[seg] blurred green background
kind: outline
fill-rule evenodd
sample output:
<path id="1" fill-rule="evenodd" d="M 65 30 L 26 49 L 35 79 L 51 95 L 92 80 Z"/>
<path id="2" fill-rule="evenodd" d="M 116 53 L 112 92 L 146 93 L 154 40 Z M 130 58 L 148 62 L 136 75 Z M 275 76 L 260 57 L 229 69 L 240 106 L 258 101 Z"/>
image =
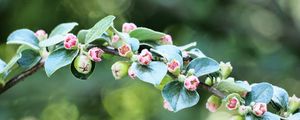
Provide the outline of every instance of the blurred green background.
<path id="1" fill-rule="evenodd" d="M 300 0 L 295 0 L 178 0 L 0 0 L 0 58 L 6 61 L 10 59 L 16 50 L 16 46 L 5 46 L 7 36 L 16 29 L 27 28 L 34 30 L 45 29 L 48 33 L 57 25 L 64 22 L 78 22 L 79 26 L 72 32 L 77 33 L 79 29 L 89 28 L 99 20 L 109 14 L 117 16 L 115 26 L 120 29 L 123 22 L 133 22 L 140 26 L 146 27 L 171 34 L 176 45 L 182 45 L 194 41 L 198 41 L 198 47 L 207 55 L 219 61 L 230 61 L 234 68 L 233 76 L 238 79 L 247 80 L 251 83 L 266 81 L 285 88 L 290 95 L 295 94 L 299 97 L 300 93 Z M 79 80 L 72 76 L 68 66 L 56 72 L 52 78 L 48 78 L 42 69 L 0 96 L 0 120 L 118 120 L 204 120 L 227 119 L 224 113 L 210 114 L 205 108 L 206 98 L 210 95 L 205 91 L 200 91 L 201 99 L 197 105 L 191 108 L 183 110 L 177 113 L 172 113 L 163 109 L 160 91 L 149 84 L 136 80 L 125 79 L 116 81 L 111 74 L 110 67 L 114 61 L 110 60 L 106 60 L 98 64 L 94 73 L 88 81 Z"/>

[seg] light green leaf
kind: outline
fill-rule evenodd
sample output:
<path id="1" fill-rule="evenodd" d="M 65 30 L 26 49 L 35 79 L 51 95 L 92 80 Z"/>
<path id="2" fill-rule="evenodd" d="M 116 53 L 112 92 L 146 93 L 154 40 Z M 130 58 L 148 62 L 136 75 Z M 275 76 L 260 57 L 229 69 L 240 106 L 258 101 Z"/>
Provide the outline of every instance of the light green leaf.
<path id="1" fill-rule="evenodd" d="M 169 103 L 174 111 L 175 112 L 176 112 L 185 108 L 191 107 L 197 104 L 200 98 L 199 94 L 195 91 L 189 91 L 186 89 L 185 88 L 182 82 L 176 81 L 174 81 L 169 83 L 163 88 L 162 93 L 163 98 Z"/>
<path id="2" fill-rule="evenodd" d="M 78 25 L 79 24 L 75 22 L 71 22 L 69 23 L 64 23 L 60 24 L 54 28 L 51 32 L 49 36 L 49 38 L 54 36 L 57 35 L 64 35 L 70 32 L 74 27 Z"/>
<path id="3" fill-rule="evenodd" d="M 131 47 L 132 51 L 137 51 L 139 48 L 140 42 L 135 38 L 129 38 L 125 40 L 127 44 L 128 43 Z"/>
<path id="4" fill-rule="evenodd" d="M 283 89 L 279 87 L 275 86 L 273 86 L 274 93 L 272 99 L 273 102 L 278 106 L 279 106 L 285 110 L 287 110 L 289 100 L 289 96 L 287 92 Z"/>
<path id="5" fill-rule="evenodd" d="M 248 105 L 252 102 L 257 102 L 266 103 L 266 104 L 270 102 L 272 98 L 274 91 L 272 85 L 268 83 L 259 83 L 255 84 L 252 84 L 251 87 L 252 88 L 251 92 L 248 93 L 246 99 L 246 104 Z"/>
<path id="6" fill-rule="evenodd" d="M 146 28 L 142 27 L 140 27 L 134 30 L 129 33 L 130 36 L 136 38 L 141 41 L 146 40 L 161 40 L 159 39 L 165 35 L 167 34 L 159 32 Z"/>
<path id="7" fill-rule="evenodd" d="M 111 15 L 109 16 L 108 16 L 102 19 L 94 25 L 86 35 L 85 44 L 91 43 L 92 42 L 100 36 L 102 36 L 103 33 L 108 30 L 108 29 L 112 24 L 113 26 L 113 21 L 115 18 L 115 17 Z"/>
<path id="8" fill-rule="evenodd" d="M 215 88 L 224 93 L 228 95 L 229 94 L 233 93 L 237 93 L 242 96 L 245 92 L 250 92 L 250 90 L 245 87 L 238 84 L 233 81 L 223 80 L 221 81 L 217 84 L 216 84 Z"/>
<path id="9" fill-rule="evenodd" d="M 181 57 L 181 53 L 182 54 L 180 49 L 178 47 L 171 45 L 161 45 L 163 46 L 158 46 L 154 49 L 159 52 L 155 52 L 158 54 L 159 54 L 164 57 L 169 61 L 171 61 L 175 59 L 176 60 L 180 63 L 181 67 L 183 66 L 183 58 Z"/>
<path id="10" fill-rule="evenodd" d="M 262 116 L 262 120 L 282 120 L 280 119 L 281 117 L 277 115 L 270 112 L 268 112 L 264 113 L 264 115 Z"/>
<path id="11" fill-rule="evenodd" d="M 143 81 L 156 85 L 159 85 L 166 74 L 167 72 L 167 65 L 162 62 L 158 62 L 154 61 L 147 65 L 148 66 L 137 64 L 139 63 L 134 63 L 131 65 L 131 69 L 136 73 L 138 78 Z"/>
<path id="12" fill-rule="evenodd" d="M 202 52 L 202 51 L 197 48 L 194 48 L 189 51 L 189 55 L 193 58 L 197 58 L 206 57 Z"/>
<path id="13" fill-rule="evenodd" d="M 27 29 L 20 29 L 15 31 L 9 35 L 7 40 L 7 44 L 15 44 L 26 45 L 35 50 L 39 50 L 39 46 L 38 44 L 39 40 L 38 39 L 32 31 Z"/>
<path id="14" fill-rule="evenodd" d="M 64 41 L 64 38 L 66 38 L 62 35 L 56 35 L 40 42 L 39 45 L 41 47 L 46 47 L 54 45 L 63 41 Z"/>
<path id="15" fill-rule="evenodd" d="M 45 62 L 45 70 L 48 77 L 49 77 L 57 70 L 67 65 L 71 64 L 73 60 L 77 55 L 79 51 L 80 50 L 70 50 L 62 49 L 58 49 L 56 50 L 51 53 L 50 54 L 47 58 Z"/>
<path id="16" fill-rule="evenodd" d="M 300 113 L 296 113 L 291 116 L 287 118 L 289 119 L 286 120 L 300 120 Z"/>
<path id="17" fill-rule="evenodd" d="M 210 58 L 206 57 L 201 57 L 203 58 L 197 58 L 193 60 L 189 63 L 187 67 L 187 72 L 190 69 L 194 69 L 195 71 L 195 73 L 194 73 L 197 77 L 205 75 L 216 72 L 220 69 L 218 62 L 217 62 L 214 60 Z"/>
<path id="18" fill-rule="evenodd" d="M 86 34 L 90 31 L 88 30 L 80 30 L 77 35 L 77 37 L 80 43 L 84 43 L 86 38 Z"/>

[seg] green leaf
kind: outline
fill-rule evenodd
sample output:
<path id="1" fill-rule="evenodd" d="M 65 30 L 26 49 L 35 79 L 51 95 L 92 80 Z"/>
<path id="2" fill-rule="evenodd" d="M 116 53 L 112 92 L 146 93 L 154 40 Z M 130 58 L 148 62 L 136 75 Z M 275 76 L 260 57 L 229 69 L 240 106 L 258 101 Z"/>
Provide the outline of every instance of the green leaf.
<path id="1" fill-rule="evenodd" d="M 246 97 L 246 104 L 248 105 L 252 102 L 257 102 L 266 103 L 266 104 L 270 102 L 272 98 L 274 91 L 272 85 L 268 83 L 259 83 L 255 84 L 252 84 L 251 87 L 252 88 L 251 92 L 248 93 Z"/>
<path id="2" fill-rule="evenodd" d="M 296 113 L 296 114 L 291 115 L 293 116 L 288 117 L 288 119 L 286 120 L 300 120 L 300 113 Z"/>
<path id="3" fill-rule="evenodd" d="M 285 110 L 287 110 L 289 100 L 289 96 L 287 92 L 283 89 L 279 87 L 275 86 L 273 86 L 274 93 L 272 99 L 273 102 L 278 106 L 279 106 Z"/>
<path id="4" fill-rule="evenodd" d="M 224 93 L 228 95 L 229 94 L 233 93 L 237 93 L 242 96 L 245 92 L 250 92 L 250 90 L 243 86 L 234 82 L 235 81 L 223 80 L 221 81 L 217 84 L 216 84 L 215 88 Z"/>
<path id="5" fill-rule="evenodd" d="M 5 83 L 4 78 L 5 80 L 5 78 L 8 74 L 8 72 L 2 72 L 4 73 L 0 73 L 0 85 L 4 85 Z M 1 59 L 0 60 L 0 71 L 1 71 L 6 67 L 6 63 Z"/>
<path id="6" fill-rule="evenodd" d="M 193 58 L 197 58 L 206 57 L 202 52 L 202 51 L 197 48 L 194 48 L 189 51 L 189 55 Z"/>
<path id="7" fill-rule="evenodd" d="M 168 83 L 163 89 L 162 91 L 162 95 L 165 100 L 169 102 L 171 106 L 174 111 L 175 112 L 176 112 L 185 108 L 191 107 L 197 104 L 200 98 L 199 94 L 195 91 L 189 91 L 186 89 L 185 88 L 182 82 L 176 81 L 175 81 Z"/>
<path id="8" fill-rule="evenodd" d="M 84 43 L 86 38 L 86 34 L 90 31 L 88 30 L 80 30 L 77 35 L 77 37 L 80 43 Z"/>
<path id="9" fill-rule="evenodd" d="M 15 31 L 9 35 L 7 40 L 7 44 L 15 44 L 26 45 L 35 50 L 39 50 L 39 46 L 38 44 L 39 40 L 38 39 L 32 31 L 27 29 L 20 29 Z"/>
<path id="10" fill-rule="evenodd" d="M 262 116 L 262 120 L 282 120 L 280 119 L 281 117 L 277 115 L 270 112 L 268 112 L 264 113 L 264 115 Z"/>
<path id="11" fill-rule="evenodd" d="M 41 58 L 39 54 L 37 52 L 30 50 L 26 50 L 22 52 L 22 57 L 18 60 L 18 64 L 21 65 L 19 66 L 25 69 L 29 69 L 31 68 L 39 62 Z"/>
<path id="12" fill-rule="evenodd" d="M 153 61 L 148 65 L 147 66 L 138 64 L 139 63 L 134 63 L 131 65 L 131 69 L 137 74 L 137 77 L 143 81 L 156 85 L 159 85 L 166 74 L 167 72 L 167 65 L 162 62 Z"/>
<path id="13" fill-rule="evenodd" d="M 218 62 L 217 62 L 214 60 L 210 58 L 206 57 L 201 57 L 203 58 L 197 58 L 193 60 L 189 63 L 187 67 L 187 72 L 190 69 L 194 69 L 195 71 L 195 76 L 197 76 L 197 77 L 212 73 L 217 72 L 220 68 Z"/>
<path id="14" fill-rule="evenodd" d="M 56 35 L 40 42 L 39 45 L 41 47 L 46 47 L 54 45 L 63 41 L 64 41 L 65 36 L 61 35 Z"/>
<path id="15" fill-rule="evenodd" d="M 79 24 L 75 22 L 71 22 L 69 23 L 64 23 L 60 24 L 54 28 L 51 32 L 49 36 L 49 38 L 54 36 L 57 35 L 64 35 L 70 32 L 74 27 L 78 25 Z"/>
<path id="16" fill-rule="evenodd" d="M 137 51 L 139 48 L 140 42 L 135 38 L 129 38 L 125 40 L 127 44 L 128 43 L 131 47 L 132 51 Z"/>
<path id="17" fill-rule="evenodd" d="M 141 41 L 146 40 L 161 40 L 159 39 L 165 35 L 167 34 L 159 32 L 146 28 L 142 27 L 140 27 L 134 30 L 129 33 L 130 36 L 136 38 Z"/>
<path id="18" fill-rule="evenodd" d="M 70 50 L 62 49 L 58 49 L 54 51 L 53 51 L 48 57 L 45 62 L 45 70 L 48 77 L 50 77 L 54 72 L 60 68 L 61 68 L 72 63 L 73 60 L 77 55 L 79 51 L 80 50 Z"/>
<path id="19" fill-rule="evenodd" d="M 92 27 L 88 33 L 86 35 L 85 44 L 87 44 L 94 41 L 96 39 L 100 36 L 106 31 L 107 31 L 109 27 L 113 24 L 113 19 L 114 21 L 115 17 L 111 15 L 109 16 L 108 16 L 102 19 Z"/>
<path id="20" fill-rule="evenodd" d="M 182 54 L 180 49 L 178 47 L 171 45 L 161 45 L 163 46 L 158 46 L 155 48 L 156 52 L 157 50 L 159 54 L 164 57 L 169 61 L 171 61 L 175 59 L 176 60 L 180 63 L 181 66 L 183 66 L 183 58 L 181 57 L 181 53 Z"/>
<path id="21" fill-rule="evenodd" d="M 172 81 L 174 79 L 172 77 L 167 74 L 163 79 L 160 84 L 155 86 L 157 88 L 160 90 L 162 90 L 166 84 Z"/>

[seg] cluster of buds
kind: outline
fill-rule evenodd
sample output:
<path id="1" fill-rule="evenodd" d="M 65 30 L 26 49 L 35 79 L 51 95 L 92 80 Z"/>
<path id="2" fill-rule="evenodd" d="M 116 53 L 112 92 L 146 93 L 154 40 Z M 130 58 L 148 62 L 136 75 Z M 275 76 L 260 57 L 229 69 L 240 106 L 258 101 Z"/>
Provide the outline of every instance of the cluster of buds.
<path id="1" fill-rule="evenodd" d="M 252 113 L 257 116 L 261 116 L 264 115 L 265 112 L 267 112 L 267 107 L 266 103 L 255 103 L 252 107 Z"/>
<path id="2" fill-rule="evenodd" d="M 166 110 L 173 111 L 172 107 L 170 106 L 169 101 L 168 103 L 165 99 L 163 102 L 163 106 Z"/>
<path id="3" fill-rule="evenodd" d="M 91 59 L 96 62 L 100 62 L 102 60 L 101 57 L 103 55 L 104 51 L 101 49 L 97 47 L 92 47 L 94 48 L 89 49 L 88 54 Z"/>
<path id="4" fill-rule="evenodd" d="M 180 63 L 176 60 L 175 59 L 173 60 L 167 64 L 168 68 L 168 71 L 173 74 L 175 75 L 179 75 L 180 71 Z"/>
<path id="5" fill-rule="evenodd" d="M 127 75 L 129 66 L 130 65 L 129 62 L 123 61 L 119 61 L 115 63 L 114 63 L 111 68 L 112 72 L 113 75 L 116 80 L 120 79 Z"/>
<path id="6" fill-rule="evenodd" d="M 189 76 L 185 79 L 184 83 L 184 87 L 188 90 L 193 91 L 195 91 L 200 83 L 197 77 L 192 75 L 193 76 Z"/>
<path id="7" fill-rule="evenodd" d="M 122 46 L 118 48 L 119 55 L 125 57 L 131 57 L 133 54 L 132 49 L 131 51 L 131 46 L 128 44 L 123 44 Z"/>
<path id="8" fill-rule="evenodd" d="M 220 72 L 222 76 L 223 79 L 226 79 L 231 73 L 233 68 L 232 67 L 230 63 L 231 62 L 223 63 L 225 62 L 220 62 Z"/>
<path id="9" fill-rule="evenodd" d="M 173 44 L 172 37 L 169 35 L 165 35 L 161 37 L 159 43 L 163 45 L 172 45 Z"/>
<path id="10" fill-rule="evenodd" d="M 38 39 L 39 40 L 41 41 L 47 39 L 48 35 L 44 30 L 37 30 L 35 33 L 35 35 Z"/>
<path id="11" fill-rule="evenodd" d="M 65 38 L 64 43 L 64 47 L 67 49 L 73 49 L 77 47 L 78 42 L 78 38 L 73 34 L 70 33 L 66 35 Z"/>
<path id="12" fill-rule="evenodd" d="M 137 28 L 137 26 L 133 23 L 124 23 L 122 26 L 122 32 L 127 33 L 128 33 Z"/>
<path id="13" fill-rule="evenodd" d="M 153 58 L 152 53 L 147 50 L 148 49 L 143 49 L 139 55 L 137 56 L 138 60 L 139 63 L 143 65 L 147 65 L 151 63 L 149 62 L 151 62 Z"/>
<path id="14" fill-rule="evenodd" d="M 221 103 L 222 102 L 220 98 L 214 95 L 213 95 L 209 97 L 206 103 L 206 108 L 211 112 L 216 112 L 219 107 L 220 107 Z"/>

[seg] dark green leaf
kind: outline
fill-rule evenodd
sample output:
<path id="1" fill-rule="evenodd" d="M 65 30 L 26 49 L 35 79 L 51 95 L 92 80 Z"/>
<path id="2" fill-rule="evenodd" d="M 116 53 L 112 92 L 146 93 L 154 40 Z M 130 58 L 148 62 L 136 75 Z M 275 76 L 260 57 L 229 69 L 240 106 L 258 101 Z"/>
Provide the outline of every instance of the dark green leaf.
<path id="1" fill-rule="evenodd" d="M 214 60 L 210 58 L 206 57 L 201 57 L 203 58 L 197 58 L 193 60 L 188 64 L 187 69 L 187 70 L 192 69 L 196 70 L 195 71 L 195 74 L 197 77 L 212 73 L 217 72 L 220 68 L 218 62 L 217 62 Z"/>
<path id="2" fill-rule="evenodd" d="M 102 36 L 103 33 L 108 30 L 108 29 L 113 23 L 113 19 L 114 21 L 115 17 L 111 15 L 109 16 L 108 16 L 102 19 L 91 28 L 86 35 L 85 44 L 87 44 L 93 42 L 95 40 L 100 36 Z"/>
<path id="3" fill-rule="evenodd" d="M 200 98 L 199 94 L 195 91 L 189 91 L 184 87 L 183 83 L 182 83 L 178 81 L 174 81 L 169 83 L 163 88 L 162 93 L 162 95 L 165 100 L 169 102 L 171 106 L 174 111 L 175 112 L 176 112 L 185 108 L 191 107 L 197 104 Z"/>
<path id="4" fill-rule="evenodd" d="M 64 35 L 70 32 L 74 27 L 78 25 L 79 24 L 75 22 L 72 22 L 68 23 L 63 23 L 55 27 L 51 32 L 49 36 L 49 38 L 54 36 L 57 35 Z"/>
<path id="5" fill-rule="evenodd" d="M 41 58 L 39 54 L 39 53 L 36 52 L 31 50 L 26 50 L 22 52 L 22 57 L 18 60 L 18 64 L 21 65 L 19 66 L 25 69 L 28 69 L 32 67 L 37 64 L 40 60 Z"/>
<path id="6" fill-rule="evenodd" d="M 159 39 L 165 35 L 166 34 L 159 32 L 146 28 L 140 27 L 134 30 L 129 33 L 130 36 L 136 38 L 141 41 L 146 40 L 161 40 Z"/>
<path id="7" fill-rule="evenodd" d="M 71 64 L 71 63 L 78 53 L 79 50 L 70 50 L 62 49 L 58 49 L 54 51 L 48 56 L 48 57 L 45 62 L 45 70 L 48 77 L 50 77 L 54 72 L 60 68 L 61 68 L 67 65 Z"/>
<path id="8" fill-rule="evenodd" d="M 167 72 L 167 65 L 162 62 L 158 62 L 154 61 L 147 65 L 148 66 L 137 64 L 139 63 L 134 63 L 131 65 L 131 69 L 137 74 L 137 77 L 143 81 L 156 85 L 159 85 L 166 74 Z"/>
<path id="9" fill-rule="evenodd" d="M 254 84 L 250 87 L 252 88 L 251 92 L 248 93 L 246 99 L 246 104 L 248 105 L 252 102 L 257 102 L 266 103 L 266 104 L 270 102 L 272 98 L 274 90 L 273 89 L 272 85 L 268 83 L 256 83 L 258 84 Z"/>
<path id="10" fill-rule="evenodd" d="M 35 50 L 39 50 L 39 46 L 38 44 L 39 40 L 38 39 L 32 31 L 27 29 L 20 29 L 15 31 L 9 35 L 7 40 L 7 44 L 15 44 L 26 45 Z"/>
<path id="11" fill-rule="evenodd" d="M 54 45 L 63 41 L 64 41 L 65 37 L 62 35 L 56 35 L 40 42 L 39 45 L 41 47 L 46 47 Z"/>

